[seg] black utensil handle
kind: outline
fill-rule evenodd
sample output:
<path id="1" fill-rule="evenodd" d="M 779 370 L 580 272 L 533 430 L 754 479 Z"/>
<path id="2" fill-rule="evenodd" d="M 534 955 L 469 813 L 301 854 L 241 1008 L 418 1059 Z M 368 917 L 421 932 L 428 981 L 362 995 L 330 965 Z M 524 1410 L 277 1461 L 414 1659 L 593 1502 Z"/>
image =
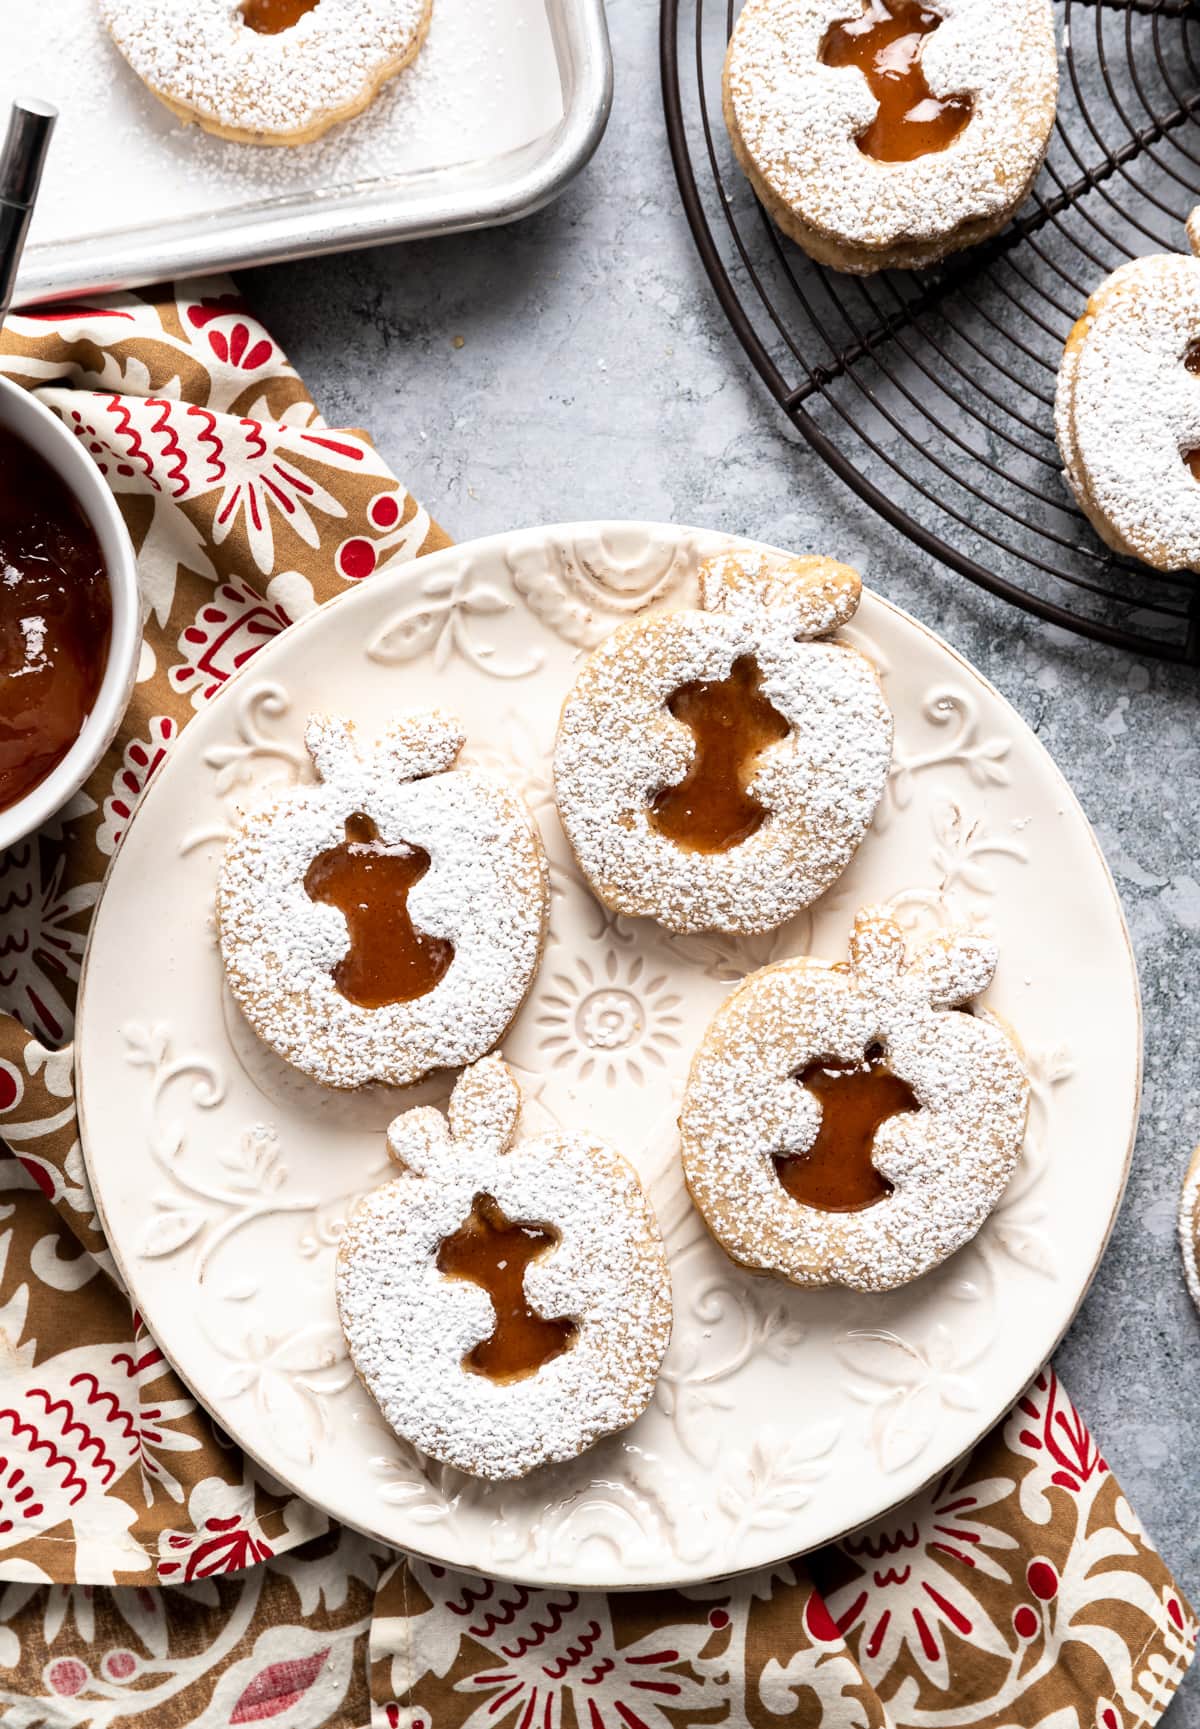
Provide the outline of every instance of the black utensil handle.
<path id="1" fill-rule="evenodd" d="M 48 103 L 33 99 L 13 104 L 4 144 L 0 150 L 0 321 L 4 317 L 11 301 L 27 232 L 58 110 Z"/>

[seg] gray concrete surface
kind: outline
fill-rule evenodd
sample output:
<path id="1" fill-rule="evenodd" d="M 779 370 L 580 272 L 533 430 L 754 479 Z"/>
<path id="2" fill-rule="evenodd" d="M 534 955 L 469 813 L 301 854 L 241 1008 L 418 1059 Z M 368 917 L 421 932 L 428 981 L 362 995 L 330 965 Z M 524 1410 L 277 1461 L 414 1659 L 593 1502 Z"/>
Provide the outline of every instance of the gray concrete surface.
<path id="1" fill-rule="evenodd" d="M 667 156 L 656 67 L 656 9 L 645 0 L 609 0 L 618 81 L 613 119 L 595 160 L 553 207 L 508 229 L 245 274 L 241 283 L 334 422 L 366 425 L 409 486 L 459 539 L 535 522 L 608 515 L 674 519 L 751 532 L 772 541 L 834 552 L 857 563 L 874 586 L 944 634 L 992 679 L 1036 730 L 1070 779 L 1099 834 L 1125 904 L 1137 948 L 1146 1010 L 1146 1092 L 1133 1172 L 1116 1233 L 1091 1293 L 1059 1355 L 1058 1367 L 1134 1505 L 1194 1601 L 1200 1597 L 1200 1323 L 1184 1290 L 1174 1238 L 1175 1202 L 1190 1146 L 1200 1139 L 1200 1016 L 1195 1007 L 1200 951 L 1200 675 L 1133 659 L 1036 625 L 938 566 L 874 519 L 799 441 L 767 398 L 726 325 L 692 249 Z M 1200 1682 L 1194 1674 L 1167 1717 L 1172 1729 L 1200 1723 Z"/>

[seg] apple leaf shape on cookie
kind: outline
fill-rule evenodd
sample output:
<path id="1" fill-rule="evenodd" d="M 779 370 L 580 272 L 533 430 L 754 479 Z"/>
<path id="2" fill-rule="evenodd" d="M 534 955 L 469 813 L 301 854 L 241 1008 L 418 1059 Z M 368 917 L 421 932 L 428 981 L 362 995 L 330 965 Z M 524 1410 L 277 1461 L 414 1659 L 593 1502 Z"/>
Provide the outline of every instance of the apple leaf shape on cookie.
<path id="1" fill-rule="evenodd" d="M 774 1272 L 801 1286 L 841 1285 L 864 1291 L 892 1289 L 928 1272 L 977 1233 L 1011 1178 L 1024 1136 L 1029 1087 L 1016 1046 L 999 1022 L 985 1015 L 957 1013 L 989 985 L 999 959 L 994 943 L 970 932 L 943 931 L 908 955 L 903 931 L 887 909 L 864 909 L 855 918 L 847 967 L 804 957 L 772 965 L 748 977 L 717 1013 L 692 1064 L 681 1112 L 683 1166 L 689 1190 L 714 1237 L 733 1259 L 755 1270 Z M 802 1162 L 835 1123 L 836 1093 L 800 1083 L 813 1067 L 861 1069 L 864 1062 L 902 1084 L 872 1129 L 871 1162 L 889 1191 L 846 1207 L 826 1148 L 823 1187 L 801 1202 L 785 1186 L 781 1161 Z M 858 1124 L 849 1124 L 843 1146 L 847 1160 L 856 1160 Z M 846 1170 L 842 1186 L 859 1181 L 858 1170 Z"/>
<path id="2" fill-rule="evenodd" d="M 408 1086 L 432 1070 L 473 1061 L 498 1042 L 522 1003 L 540 960 L 548 903 L 547 871 L 536 825 L 521 799 L 497 775 L 455 765 L 464 738 L 456 720 L 432 710 L 399 717 L 375 744 L 361 748 L 351 721 L 338 717 L 310 716 L 304 738 L 318 776 L 316 782 L 269 789 L 227 846 L 216 893 L 219 940 L 228 985 L 252 1028 L 281 1057 L 325 1085 L 350 1089 L 372 1081 Z"/>
<path id="3" fill-rule="evenodd" d="M 893 724 L 874 667 L 860 651 L 833 637 L 858 609 L 861 585 L 856 572 L 825 557 L 777 559 L 731 550 L 705 561 L 699 572 L 700 605 L 641 617 L 618 628 L 584 663 L 562 710 L 554 759 L 555 791 L 561 821 L 585 877 L 600 900 L 622 914 L 651 916 L 672 931 L 760 932 L 772 929 L 813 901 L 841 874 L 866 832 L 888 778 Z"/>
<path id="4" fill-rule="evenodd" d="M 1200 208 L 1189 217 L 1186 230 L 1190 251 L 1137 258 L 1111 274 L 1091 293 L 1085 312 L 1070 331 L 1059 369 L 1055 405 L 1055 427 L 1066 478 L 1082 510 L 1108 547 L 1160 570 L 1200 570 L 1200 269 Z"/>
<path id="5" fill-rule="evenodd" d="M 339 1245 L 335 1286 L 339 1313 L 355 1369 L 394 1431 L 427 1454 L 473 1475 L 498 1480 L 521 1476 L 543 1463 L 568 1459 L 636 1420 L 652 1396 L 672 1326 L 671 1287 L 659 1226 L 635 1172 L 617 1153 L 589 1136 L 555 1129 L 525 1137 L 520 1132 L 521 1094 L 510 1068 L 494 1055 L 465 1070 L 451 1094 L 448 1116 L 424 1106 L 396 1118 L 388 1131 L 389 1154 L 400 1173 L 358 1202 Z M 514 1279 L 510 1264 L 514 1247 L 521 1268 Z"/>

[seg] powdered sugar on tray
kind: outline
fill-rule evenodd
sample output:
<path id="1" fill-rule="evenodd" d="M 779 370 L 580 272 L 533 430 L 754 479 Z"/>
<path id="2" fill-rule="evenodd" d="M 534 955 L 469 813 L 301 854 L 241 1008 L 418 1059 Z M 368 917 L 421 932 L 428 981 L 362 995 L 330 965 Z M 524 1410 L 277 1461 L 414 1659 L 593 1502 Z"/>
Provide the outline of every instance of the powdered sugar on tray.
<path id="1" fill-rule="evenodd" d="M 338 1252 L 338 1309 L 356 1369 L 392 1427 L 430 1455 L 476 1475 L 496 1479 L 516 1477 L 543 1463 L 571 1458 L 602 1436 L 632 1423 L 649 1402 L 671 1331 L 671 1288 L 665 1253 L 650 1205 L 632 1168 L 610 1149 L 582 1135 L 554 1133 L 515 1144 L 520 1096 L 510 1070 L 496 1057 L 465 1071 L 451 1099 L 449 1129 L 440 1112 L 424 1107 L 397 1118 L 389 1131 L 390 1152 L 406 1173 L 367 1195 L 351 1217 Z M 463 1224 L 479 1194 L 490 1195 L 510 1220 L 544 1223 L 561 1239 L 525 1272 L 525 1294 L 533 1310 L 545 1317 L 572 1317 L 579 1331 L 569 1348 L 526 1377 L 502 1383 L 463 1368 L 463 1357 L 495 1326 L 495 1308 L 479 1284 L 445 1277 L 436 1266 L 439 1244 Z"/>
<path id="2" fill-rule="evenodd" d="M 252 214 L 270 200 L 333 196 L 352 189 L 366 197 L 378 187 L 409 176 L 487 162 L 545 135 L 561 118 L 563 96 L 543 0 L 434 0 L 429 36 L 415 62 L 386 85 L 368 110 L 309 145 L 271 149 L 228 142 L 180 124 L 126 65 L 100 20 L 96 0 L 55 0 L 52 8 L 0 7 L 0 102 L 32 89 L 58 103 L 62 112 L 33 224 L 30 246 L 45 245 L 116 231 L 161 230 L 190 219 Z"/>
<path id="3" fill-rule="evenodd" d="M 807 959 L 782 962 L 750 976 L 715 1018 L 694 1061 L 680 1118 L 687 1186 L 715 1236 L 735 1259 L 758 1270 L 778 1272 L 800 1285 L 842 1285 L 865 1291 L 891 1289 L 928 1272 L 977 1233 L 1013 1175 L 1025 1128 L 1029 1088 L 1016 1049 L 997 1022 L 953 1011 L 986 988 L 998 962 L 995 945 L 971 933 L 946 931 L 906 957 L 903 933 L 885 909 L 859 912 L 850 945 L 850 973 Z M 888 1118 L 876 1133 L 872 1161 L 894 1192 L 859 1212 L 829 1212 L 799 1203 L 788 1194 L 774 1171 L 773 1157 L 806 1152 L 817 1138 L 821 1106 L 795 1077 L 813 1060 L 856 1062 L 871 1045 L 881 1045 L 888 1067 L 914 1090 L 920 1109 Z"/>
<path id="4" fill-rule="evenodd" d="M 410 1085 L 429 1071 L 473 1061 L 499 1040 L 524 999 L 540 958 L 548 899 L 545 864 L 533 819 L 520 800 L 497 776 L 452 766 L 462 741 L 456 722 L 430 711 L 398 720 L 375 749 L 360 751 L 349 723 L 318 716 L 309 721 L 305 738 L 321 777 L 319 784 L 291 787 L 255 811 L 225 851 L 217 901 L 222 956 L 231 989 L 256 1033 L 282 1057 L 327 1086 L 351 1088 L 376 1080 L 395 1085 Z M 361 812 L 375 824 L 383 843 L 424 849 L 431 862 L 407 897 L 414 928 L 453 944 L 453 960 L 434 988 L 410 1001 L 368 1010 L 351 1002 L 337 989 L 331 973 L 348 948 L 346 918 L 333 907 L 313 901 L 305 887 L 306 874 L 315 857 L 344 841 L 346 819 Z"/>

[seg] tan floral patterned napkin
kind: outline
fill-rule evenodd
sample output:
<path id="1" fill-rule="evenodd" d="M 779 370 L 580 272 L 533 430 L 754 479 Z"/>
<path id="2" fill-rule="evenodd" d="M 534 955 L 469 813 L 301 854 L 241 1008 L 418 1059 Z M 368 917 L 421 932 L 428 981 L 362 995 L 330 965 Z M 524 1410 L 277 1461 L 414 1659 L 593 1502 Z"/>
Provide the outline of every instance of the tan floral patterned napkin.
<path id="1" fill-rule="evenodd" d="M 115 490 L 136 543 L 146 616 L 140 677 L 120 738 L 93 780 L 47 830 L 0 861 L 0 1206 L 0 1581 L 0 1720 L 5 1728 L 166 1729 L 271 1722 L 278 1729 L 400 1729 L 682 1729 L 686 1725 L 944 1729 L 1130 1729 L 1155 1723 L 1192 1658 L 1196 1621 L 1050 1371 L 960 1468 L 870 1532 L 771 1572 L 687 1591 L 601 1596 L 502 1585 L 401 1558 L 345 1530 L 261 1477 L 186 1394 L 122 1291 L 92 1207 L 74 1119 L 70 1046 L 74 989 L 101 877 L 140 796 L 182 726 L 265 641 L 343 586 L 448 543 L 360 432 L 327 429 L 279 349 L 223 282 L 10 319 L 0 345 L 0 369 L 38 394 L 77 431 Z"/>

